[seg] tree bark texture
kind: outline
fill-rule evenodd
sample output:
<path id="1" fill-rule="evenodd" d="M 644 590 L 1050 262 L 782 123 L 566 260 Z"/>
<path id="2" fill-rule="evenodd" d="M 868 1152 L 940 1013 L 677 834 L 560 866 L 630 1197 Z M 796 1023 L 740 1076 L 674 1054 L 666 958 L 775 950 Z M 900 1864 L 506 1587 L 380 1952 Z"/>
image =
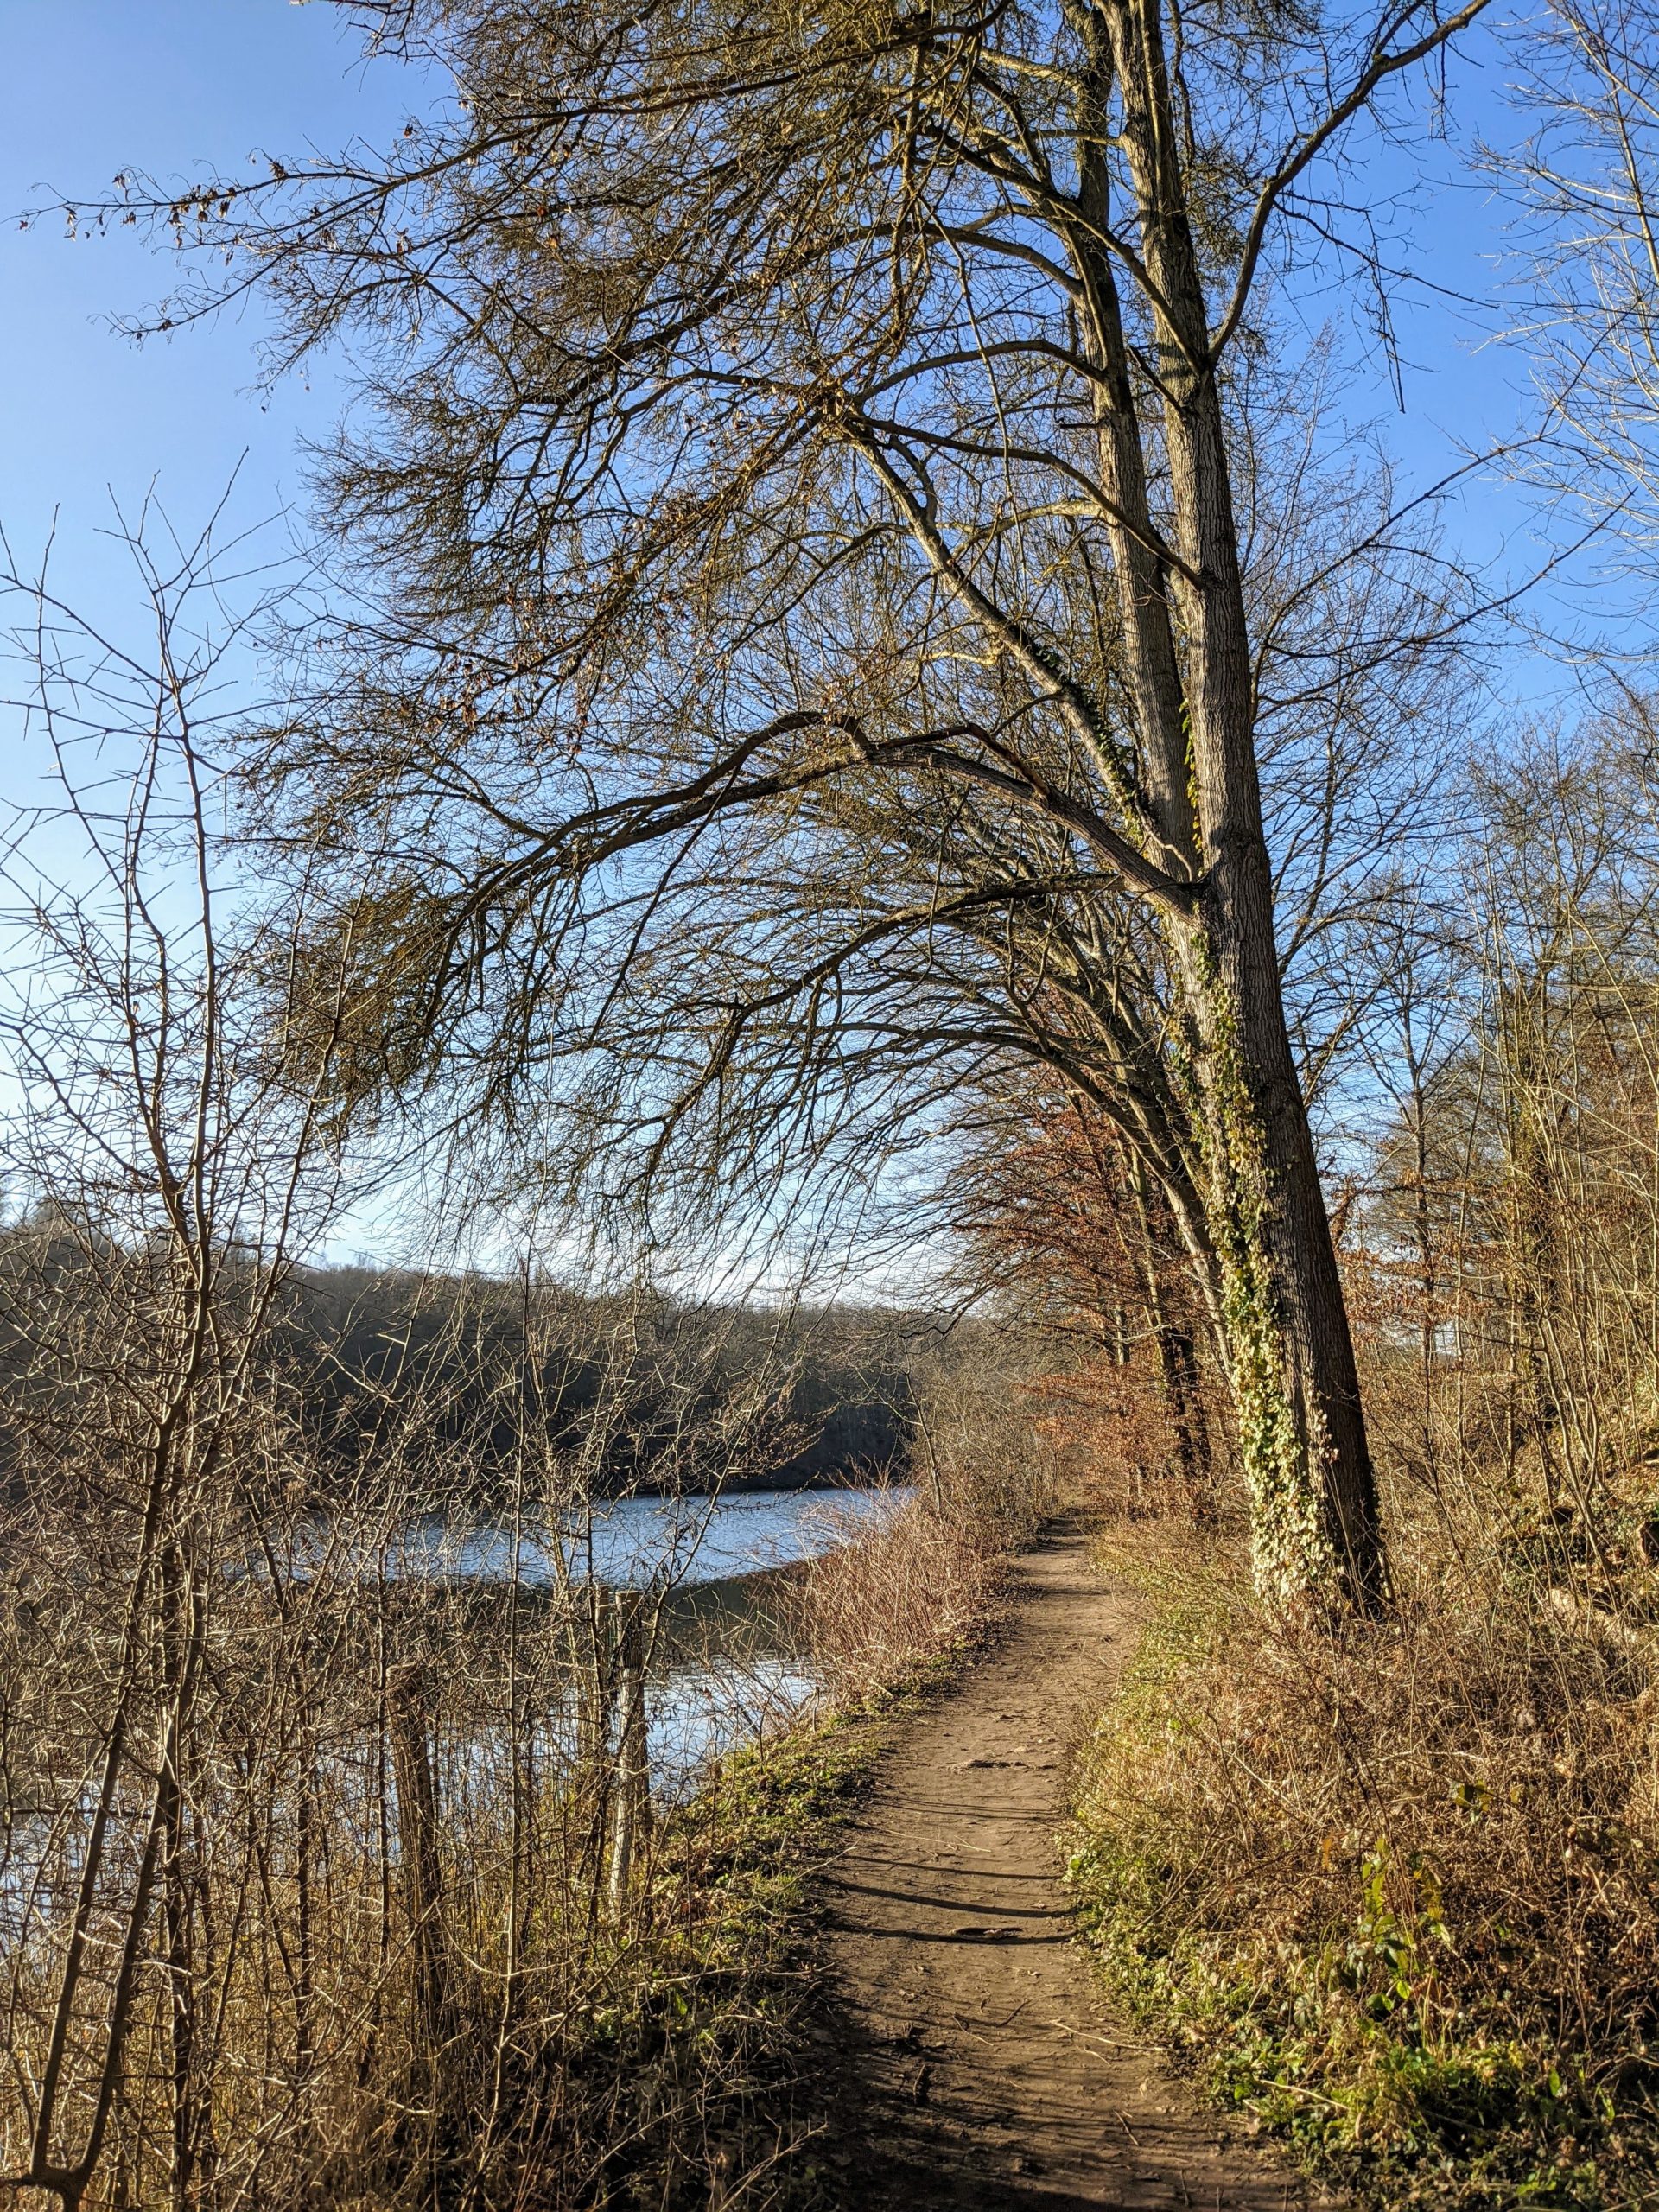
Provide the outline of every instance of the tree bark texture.
<path id="1" fill-rule="evenodd" d="M 438 1843 L 436 1795 L 429 1732 L 429 1695 L 423 1669 L 412 1665 L 404 1669 L 391 1684 L 389 1714 L 399 1823 L 399 1840 L 411 1929 L 416 2047 L 425 2057 L 435 2057 L 443 2046 L 448 1978 Z"/>
<path id="2" fill-rule="evenodd" d="M 1179 574 L 1147 557 L 1157 543 L 1121 306 L 1109 254 L 1097 241 L 1112 222 L 1103 152 L 1086 163 L 1075 257 L 1103 378 L 1096 413 L 1103 479 L 1120 515 L 1115 555 L 1149 813 L 1198 892 L 1194 907 L 1169 924 L 1187 1002 L 1197 1122 L 1203 1131 L 1208 1222 L 1220 1265 L 1228 1359 L 1251 1500 L 1255 1573 L 1263 1593 L 1281 1603 L 1342 1595 L 1363 1607 L 1379 1602 L 1386 1579 L 1382 1530 L 1348 1318 L 1311 1134 L 1286 1022 L 1255 741 L 1255 684 L 1224 419 L 1198 257 L 1192 238 L 1158 0 L 1112 0 L 1094 20 L 1093 81 L 1084 99 L 1085 133 L 1101 137 L 1116 85 L 1150 309 Z"/>
<path id="3" fill-rule="evenodd" d="M 617 1636 L 614 1733 L 615 1764 L 608 1885 L 612 1914 L 620 1918 L 626 1911 L 637 1883 L 637 1870 L 649 1847 L 652 1823 L 645 1710 L 646 1636 L 645 1595 L 638 1591 L 617 1591 L 613 1602 Z"/>

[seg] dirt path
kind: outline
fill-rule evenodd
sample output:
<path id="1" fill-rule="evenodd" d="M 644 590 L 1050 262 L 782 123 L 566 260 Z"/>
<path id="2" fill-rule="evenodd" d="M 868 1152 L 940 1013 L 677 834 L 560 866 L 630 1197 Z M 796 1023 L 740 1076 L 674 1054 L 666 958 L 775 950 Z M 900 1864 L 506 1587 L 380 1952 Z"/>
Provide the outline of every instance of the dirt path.
<path id="1" fill-rule="evenodd" d="M 832 1871 L 831 2001 L 843 2063 L 832 2152 L 849 2206 L 1116 2207 L 1140 2212 L 1283 2212 L 1325 2200 L 1195 2103 L 1100 2005 L 1086 1962 L 1071 1940 L 1055 1850 L 1071 1750 L 1134 1643 L 1135 1601 L 1090 1571 L 1082 1535 L 1063 1535 L 1019 1561 L 1015 1611 L 1001 1644 L 945 1699 L 918 1716 L 884 1758 L 874 1796 Z"/>

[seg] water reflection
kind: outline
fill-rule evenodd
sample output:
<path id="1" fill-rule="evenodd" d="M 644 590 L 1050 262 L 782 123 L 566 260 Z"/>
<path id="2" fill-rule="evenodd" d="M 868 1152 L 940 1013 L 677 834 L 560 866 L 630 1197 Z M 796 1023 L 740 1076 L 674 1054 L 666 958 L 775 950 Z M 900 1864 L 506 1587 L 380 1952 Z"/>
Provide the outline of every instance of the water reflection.
<path id="1" fill-rule="evenodd" d="M 886 1488 L 746 1492 L 716 1498 L 639 1497 L 596 1503 L 579 1526 L 483 1522 L 464 1526 L 435 1518 L 405 1524 L 384 1547 L 373 1566 L 386 1580 L 549 1588 L 564 1575 L 613 1587 L 672 1592 L 646 1690 L 648 1757 L 654 1792 L 665 1800 L 689 1795 L 710 1762 L 774 1732 L 810 1708 L 823 1686 L 810 1663 L 781 1630 L 782 1610 L 766 1600 L 766 1576 L 825 1554 L 880 1527 L 915 1493 L 906 1486 Z M 573 1710 L 560 1715 L 556 1733 L 574 1743 Z"/>
<path id="2" fill-rule="evenodd" d="M 653 1793 L 664 1803 L 690 1796 L 713 1761 L 754 1742 L 809 1710 L 823 1685 L 792 1640 L 776 1573 L 880 1528 L 913 1493 L 898 1489 L 749 1493 L 717 1500 L 640 1497 L 603 1503 L 582 1531 L 518 1533 L 517 1581 L 522 1588 L 550 1589 L 563 1556 L 575 1577 L 666 1593 L 646 1691 L 647 1752 Z M 294 1561 L 296 1576 L 341 1571 L 344 1551 L 354 1580 L 503 1588 L 515 1580 L 513 1529 L 493 1521 L 463 1528 L 435 1519 L 409 1524 L 382 1546 L 347 1548 L 343 1532 L 319 1524 Z M 49 1929 L 76 1889 L 95 1793 L 86 1783 L 55 1810 L 15 1803 L 0 1827 L 0 1954 L 16 1952 L 29 1928 Z M 356 1834 L 371 1833 L 384 1781 L 384 1749 L 367 1715 L 322 1754 L 317 1777 Z M 508 1740 L 498 1726 L 470 1725 L 435 1744 L 441 1802 L 458 1809 L 509 1771 Z M 578 1732 L 575 1690 L 557 1688 L 535 1728 L 538 1758 L 556 1770 L 574 1757 Z M 130 1879 L 142 1808 L 122 1801 L 116 1811 L 120 1878 Z M 500 1612 L 490 1606 L 462 1633 L 499 1637 Z M 397 1850 L 394 1807 L 385 1840 L 394 1859 Z"/>

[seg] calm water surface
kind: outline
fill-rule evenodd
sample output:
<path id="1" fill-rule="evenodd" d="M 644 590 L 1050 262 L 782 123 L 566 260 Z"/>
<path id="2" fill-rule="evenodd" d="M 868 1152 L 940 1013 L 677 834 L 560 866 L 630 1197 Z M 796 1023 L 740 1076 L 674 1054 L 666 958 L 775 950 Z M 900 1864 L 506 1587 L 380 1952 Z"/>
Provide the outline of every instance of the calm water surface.
<path id="1" fill-rule="evenodd" d="M 753 1491 L 720 1498 L 636 1497 L 594 1503 L 590 1519 L 573 1520 L 556 1531 L 545 1522 L 525 1521 L 517 1537 L 517 1575 L 522 1585 L 548 1586 L 559 1578 L 562 1554 L 571 1576 L 614 1587 L 696 1587 L 821 1556 L 880 1523 L 914 1493 L 896 1488 Z M 505 1582 L 514 1575 L 515 1537 L 511 1523 L 494 1519 L 461 1525 L 435 1517 L 410 1523 L 391 1536 L 377 1564 L 385 1577 Z"/>
<path id="2" fill-rule="evenodd" d="M 703 1591 L 704 1598 L 685 1601 L 696 1616 L 695 1658 L 674 1634 L 668 1636 L 647 1688 L 647 1750 L 655 1792 L 665 1802 L 689 1795 L 713 1761 L 774 1731 L 810 1707 L 823 1687 L 806 1658 L 756 1633 L 756 1617 L 738 1579 L 819 1556 L 881 1526 L 914 1492 L 894 1489 L 751 1492 L 721 1499 L 641 1497 L 604 1503 L 580 1529 L 519 1530 L 517 1573 L 521 1583 L 546 1587 L 556 1580 L 562 1554 L 572 1574 L 611 1586 Z M 488 1520 L 465 1527 L 435 1519 L 410 1523 L 378 1553 L 357 1557 L 356 1568 L 372 1577 L 506 1583 L 514 1574 L 514 1538 L 512 1526 Z M 36 1885 L 49 1824 L 26 1816 L 0 1838 L 0 1949 L 19 1938 L 26 1908 L 50 1916 L 51 1901 Z M 451 1783 L 461 1788 L 476 1759 L 499 1749 L 480 1741 L 450 1746 Z M 549 1747 L 569 1750 L 575 1734 L 574 1705 L 567 1699 L 549 1717 Z M 293 1563 L 297 1573 L 321 1564 L 330 1541 L 321 1523 Z"/>
<path id="3" fill-rule="evenodd" d="M 910 1487 L 747 1492 L 719 1498 L 642 1497 L 595 1503 L 590 1516 L 556 1530 L 545 1522 L 519 1527 L 492 1519 L 462 1526 L 436 1518 L 410 1523 L 396 1534 L 376 1562 L 377 1571 L 391 1580 L 425 1579 L 502 1584 L 515 1577 L 522 1586 L 549 1586 L 565 1573 L 608 1586 L 696 1591 L 820 1556 L 879 1528 L 915 1494 Z M 654 1786 L 665 1799 L 687 1794 L 712 1760 L 759 1739 L 809 1708 L 823 1685 L 800 1653 L 756 1648 L 753 1621 L 740 1604 L 725 1615 L 717 1608 L 702 1617 L 702 1648 L 694 1664 L 669 1654 L 655 1666 L 647 1693 L 648 1751 Z"/>
<path id="4" fill-rule="evenodd" d="M 594 1507 L 591 1521 L 556 1531 L 545 1524 L 518 1532 L 518 1580 L 549 1587 L 567 1560 L 570 1575 L 616 1587 L 697 1591 L 821 1555 L 881 1527 L 913 1495 L 909 1488 L 877 1491 L 751 1491 L 734 1497 L 623 1497 Z M 809 1708 L 823 1687 L 807 1660 L 757 1634 L 757 1614 L 741 1592 L 711 1592 L 690 1605 L 697 1619 L 695 1656 L 669 1634 L 646 1688 L 646 1739 L 654 1791 L 665 1802 L 690 1794 L 711 1762 L 777 1729 Z M 465 1527 L 439 1519 L 404 1525 L 379 1552 L 356 1557 L 356 1572 L 391 1580 L 508 1581 L 513 1575 L 513 1528 L 491 1519 Z M 51 1918 L 54 1894 L 39 1885 L 51 1822 L 26 1815 L 0 1837 L 0 1949 L 19 1941 L 29 1912 Z M 450 1784 L 463 1788 L 474 1762 L 501 1749 L 479 1740 L 449 1746 Z M 549 1717 L 549 1744 L 567 1751 L 575 1736 L 575 1709 L 567 1698 Z M 294 1572 L 321 1565 L 330 1541 L 321 1523 L 294 1560 Z M 82 1804 L 82 1818 L 92 1818 L 90 1793 Z"/>

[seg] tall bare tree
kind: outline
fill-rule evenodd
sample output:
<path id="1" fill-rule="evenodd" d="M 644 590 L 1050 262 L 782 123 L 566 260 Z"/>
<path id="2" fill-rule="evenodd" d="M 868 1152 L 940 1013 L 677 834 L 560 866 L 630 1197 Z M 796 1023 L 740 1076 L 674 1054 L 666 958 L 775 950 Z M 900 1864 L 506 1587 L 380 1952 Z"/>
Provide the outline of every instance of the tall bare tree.
<path id="1" fill-rule="evenodd" d="M 1603 531 L 1601 551 L 1606 569 L 1624 567 L 1650 593 L 1656 526 L 1659 524 L 1659 50 L 1649 12 L 1630 0 L 1554 0 L 1522 48 L 1521 96 L 1535 128 L 1521 149 L 1494 156 L 1494 165 L 1527 210 L 1525 311 L 1520 332 L 1533 358 L 1554 436 L 1535 456 L 1532 474 L 1586 507 Z"/>
<path id="2" fill-rule="evenodd" d="M 386 956 L 385 1055 L 393 1071 L 488 1065 L 480 1086 L 520 1115 L 563 1045 L 596 1050 L 639 979 L 702 959 L 696 1015 L 658 1023 L 666 1056 L 587 1108 L 598 1152 L 626 1125 L 731 1129 L 748 1039 L 790 1025 L 803 1077 L 837 1027 L 846 948 L 906 946 L 910 976 L 969 917 L 982 947 L 1021 944 L 1020 1023 L 1044 1002 L 1046 945 L 1068 938 L 1095 1044 L 1089 1082 L 1203 1248 L 1224 1325 L 1264 1592 L 1375 1603 L 1386 1572 L 1351 1338 L 1285 1007 L 1262 791 L 1262 660 L 1248 573 L 1260 424 L 1310 400 L 1269 369 L 1269 280 L 1332 220 L 1313 181 L 1386 97 L 1471 22 L 1484 3 L 1240 13 L 1112 0 L 995 8 L 843 3 L 814 13 L 670 4 L 620 17 L 518 0 L 404 0 L 365 10 L 376 39 L 444 72 L 454 92 L 391 148 L 169 194 L 124 179 L 118 202 L 231 259 L 232 270 L 173 304 L 169 324 L 260 287 L 284 310 L 283 362 L 347 332 L 359 342 L 375 410 L 326 470 L 327 503 L 363 593 L 357 615 L 317 639 L 314 700 L 268 752 L 297 836 L 377 880 Z M 823 951 L 779 961 L 780 917 L 804 945 L 815 918 L 811 850 L 855 833 L 866 858 L 864 912 L 817 898 Z M 772 1115 L 781 1150 L 811 1141 L 815 1109 L 799 1096 Z M 741 915 L 707 965 L 707 915 L 739 893 Z M 1335 558 L 1350 576 L 1390 539 L 1384 523 Z M 1369 650 L 1373 668 L 1426 641 L 1411 622 Z M 931 848 L 938 880 L 890 899 Z M 1171 1106 L 1192 1137 L 1184 1159 L 1158 1125 Z M 978 880 L 944 888 L 963 849 L 978 855 Z"/>

